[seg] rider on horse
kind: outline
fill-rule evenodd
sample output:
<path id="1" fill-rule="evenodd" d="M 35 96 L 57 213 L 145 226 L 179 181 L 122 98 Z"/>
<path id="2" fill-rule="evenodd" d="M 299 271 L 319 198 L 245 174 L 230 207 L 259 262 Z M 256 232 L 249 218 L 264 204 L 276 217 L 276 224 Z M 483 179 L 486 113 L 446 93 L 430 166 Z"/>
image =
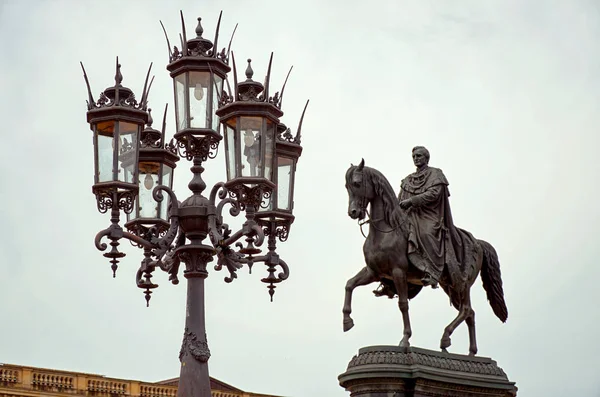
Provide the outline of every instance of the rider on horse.
<path id="1" fill-rule="evenodd" d="M 460 262 L 462 251 L 462 244 L 452 220 L 449 203 L 448 182 L 441 169 L 428 166 L 430 156 L 429 152 L 424 146 L 415 146 L 412 151 L 413 161 L 418 170 L 402 180 L 399 196 L 400 206 L 408 213 L 410 226 L 408 253 L 411 263 L 423 272 L 424 276 L 421 280 L 424 286 L 431 286 L 436 289 L 445 266 L 450 260 L 455 263 Z M 389 295 L 384 286 L 381 290 L 377 291 L 376 295 Z"/>
<path id="2" fill-rule="evenodd" d="M 492 245 L 483 240 L 477 239 L 469 232 L 454 226 L 450 212 L 448 197 L 448 183 L 441 170 L 427 166 L 429 154 L 425 148 L 417 147 L 413 149 L 413 158 L 418 170 L 402 181 L 399 199 L 385 176 L 378 170 L 365 166 L 364 160 L 357 166 L 350 166 L 345 177 L 349 201 L 348 214 L 350 218 L 362 220 L 367 216 L 373 217 L 369 222 L 369 233 L 363 245 L 365 265 L 356 275 L 348 280 L 345 287 L 344 305 L 342 309 L 344 332 L 355 326 L 352 317 L 352 293 L 355 288 L 375 282 L 381 282 L 380 289 L 374 292 L 379 296 L 398 297 L 398 305 L 403 321 L 403 337 L 399 346 L 408 347 L 412 332 L 407 302 L 416 296 L 424 285 L 439 285 L 448 296 L 452 305 L 458 312 L 457 317 L 445 328 L 439 346 L 444 352 L 451 344 L 450 336 L 459 324 L 466 321 L 469 331 L 469 354 L 475 355 L 477 351 L 475 332 L 475 313 L 471 305 L 470 290 L 476 279 L 480 276 L 489 302 L 496 316 L 502 321 L 506 321 L 508 314 L 504 296 L 498 255 Z"/>

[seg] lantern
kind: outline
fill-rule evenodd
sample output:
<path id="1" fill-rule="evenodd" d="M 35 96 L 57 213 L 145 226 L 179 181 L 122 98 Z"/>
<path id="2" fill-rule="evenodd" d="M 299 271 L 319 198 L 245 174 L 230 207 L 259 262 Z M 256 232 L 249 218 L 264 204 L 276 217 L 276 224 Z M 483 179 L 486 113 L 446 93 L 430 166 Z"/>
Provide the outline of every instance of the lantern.
<path id="1" fill-rule="evenodd" d="M 293 204 L 296 164 L 302 152 L 301 139 L 301 129 L 304 116 L 309 101 L 307 101 L 300 120 L 296 136 L 293 136 L 289 128 L 282 123 L 277 126 L 277 136 L 275 145 L 273 177 L 272 181 L 276 184 L 276 191 L 272 196 L 269 202 L 264 202 L 256 216 L 258 221 L 263 227 L 280 226 L 284 226 L 289 232 L 289 228 L 294 219 L 293 212 Z"/>
<path id="2" fill-rule="evenodd" d="M 184 44 L 181 53 L 176 49 L 171 53 L 170 62 L 167 67 L 173 80 L 174 84 L 176 119 L 176 131 L 175 138 L 191 152 L 190 146 L 194 145 L 194 139 L 208 138 L 209 143 L 221 140 L 219 132 L 219 120 L 214 113 L 217 108 L 221 95 L 226 74 L 231 70 L 227 64 L 227 57 L 224 51 L 219 53 L 213 49 L 213 43 L 209 40 L 202 37 L 203 31 L 201 24 L 201 18 L 198 18 L 198 24 L 195 30 L 197 37 L 186 41 L 184 28 L 183 35 Z M 217 41 L 218 33 L 218 27 L 215 39 L 215 47 Z"/>
<path id="3" fill-rule="evenodd" d="M 148 124 L 141 134 L 138 164 L 139 173 L 138 184 L 138 196 L 134 212 L 128 216 L 128 221 L 125 226 L 131 231 L 141 236 L 151 228 L 155 227 L 158 234 L 166 231 L 169 227 L 169 220 L 168 213 L 169 201 L 166 199 L 160 202 L 156 201 L 153 196 L 153 191 L 156 186 L 163 185 L 172 189 L 174 169 L 179 158 L 173 145 L 165 143 L 165 118 L 163 118 L 163 124 L 162 133 L 152 127 L 151 108 L 148 112 Z M 168 108 L 165 108 L 165 116 Z"/>
<path id="4" fill-rule="evenodd" d="M 94 179 L 93 191 L 97 198 L 98 209 L 103 213 L 115 206 L 129 213 L 133 208 L 132 204 L 138 190 L 137 182 L 138 176 L 138 159 L 140 132 L 147 120 L 147 113 L 144 108 L 146 91 L 142 94 L 142 102 L 138 104 L 132 91 L 121 84 L 123 79 L 117 59 L 115 86 L 107 88 L 100 96 L 97 102 L 93 100 L 87 77 L 84 69 L 84 75 L 89 93 L 87 120 L 93 133 L 95 174 Z"/>
<path id="5" fill-rule="evenodd" d="M 276 130 L 280 118 L 284 114 L 275 104 L 268 100 L 268 93 L 262 83 L 252 80 L 253 72 L 249 58 L 246 73 L 247 80 L 234 85 L 236 90 L 234 97 L 215 112 L 221 119 L 225 137 L 227 180 L 225 186 L 232 191 L 257 187 L 262 189 L 262 193 L 269 193 L 275 186 L 273 178 L 273 172 Z"/>

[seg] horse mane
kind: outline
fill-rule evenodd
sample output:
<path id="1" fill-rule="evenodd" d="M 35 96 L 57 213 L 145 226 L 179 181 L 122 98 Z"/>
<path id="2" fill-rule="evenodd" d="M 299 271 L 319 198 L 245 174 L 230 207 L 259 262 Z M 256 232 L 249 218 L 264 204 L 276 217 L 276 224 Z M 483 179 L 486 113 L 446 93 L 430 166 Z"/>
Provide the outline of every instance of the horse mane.
<path id="1" fill-rule="evenodd" d="M 393 228 L 400 228 L 404 234 L 408 232 L 406 221 L 407 219 L 405 214 L 400 208 L 398 199 L 391 185 L 385 176 L 379 170 L 365 166 L 362 171 L 365 178 L 369 179 L 373 185 L 375 194 L 381 198 L 383 202 L 384 212 L 384 220 Z M 353 166 L 348 171 L 346 176 L 348 182 L 357 166 Z"/>

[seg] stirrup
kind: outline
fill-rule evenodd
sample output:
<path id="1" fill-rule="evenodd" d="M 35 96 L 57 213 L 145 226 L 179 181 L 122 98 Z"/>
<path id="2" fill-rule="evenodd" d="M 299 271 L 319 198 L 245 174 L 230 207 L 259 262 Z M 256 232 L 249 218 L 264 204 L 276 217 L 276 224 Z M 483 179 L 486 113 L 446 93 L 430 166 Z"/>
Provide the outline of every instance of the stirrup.
<path id="1" fill-rule="evenodd" d="M 428 273 L 427 273 L 421 278 L 421 282 L 422 282 L 424 286 L 431 286 L 433 290 L 434 289 L 438 288 L 438 282 Z"/>

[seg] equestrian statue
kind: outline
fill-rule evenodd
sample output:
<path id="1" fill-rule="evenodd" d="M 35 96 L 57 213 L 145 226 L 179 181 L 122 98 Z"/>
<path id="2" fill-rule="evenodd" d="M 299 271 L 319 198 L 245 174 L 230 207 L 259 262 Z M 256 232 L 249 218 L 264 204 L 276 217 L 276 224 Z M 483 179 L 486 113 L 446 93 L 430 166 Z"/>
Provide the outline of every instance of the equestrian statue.
<path id="1" fill-rule="evenodd" d="M 470 289 L 480 273 L 489 302 L 496 316 L 503 322 L 507 321 L 508 313 L 504 298 L 499 261 L 496 251 L 488 242 L 476 239 L 467 231 L 454 226 L 449 204 L 448 182 L 441 170 L 428 165 L 430 156 L 429 152 L 425 147 L 417 146 L 411 152 L 417 170 L 402 181 L 398 198 L 385 176 L 375 168 L 366 167 L 363 159 L 358 166 L 351 166 L 346 173 L 345 180 L 349 198 L 348 216 L 363 221 L 368 214 L 369 232 L 363 247 L 366 266 L 346 283 L 343 311 L 343 331 L 349 331 L 354 325 L 351 315 L 352 292 L 357 287 L 379 281 L 379 287 L 373 292 L 377 296 L 397 297 L 403 320 L 403 337 L 399 345 L 407 348 L 412 333 L 408 309 L 408 300 L 414 298 L 424 286 L 440 287 L 448 296 L 452 305 L 458 310 L 458 315 L 444 330 L 439 348 L 446 352 L 451 343 L 450 336 L 464 320 L 468 326 L 470 355 L 476 355 L 475 314 L 471 306 Z"/>

